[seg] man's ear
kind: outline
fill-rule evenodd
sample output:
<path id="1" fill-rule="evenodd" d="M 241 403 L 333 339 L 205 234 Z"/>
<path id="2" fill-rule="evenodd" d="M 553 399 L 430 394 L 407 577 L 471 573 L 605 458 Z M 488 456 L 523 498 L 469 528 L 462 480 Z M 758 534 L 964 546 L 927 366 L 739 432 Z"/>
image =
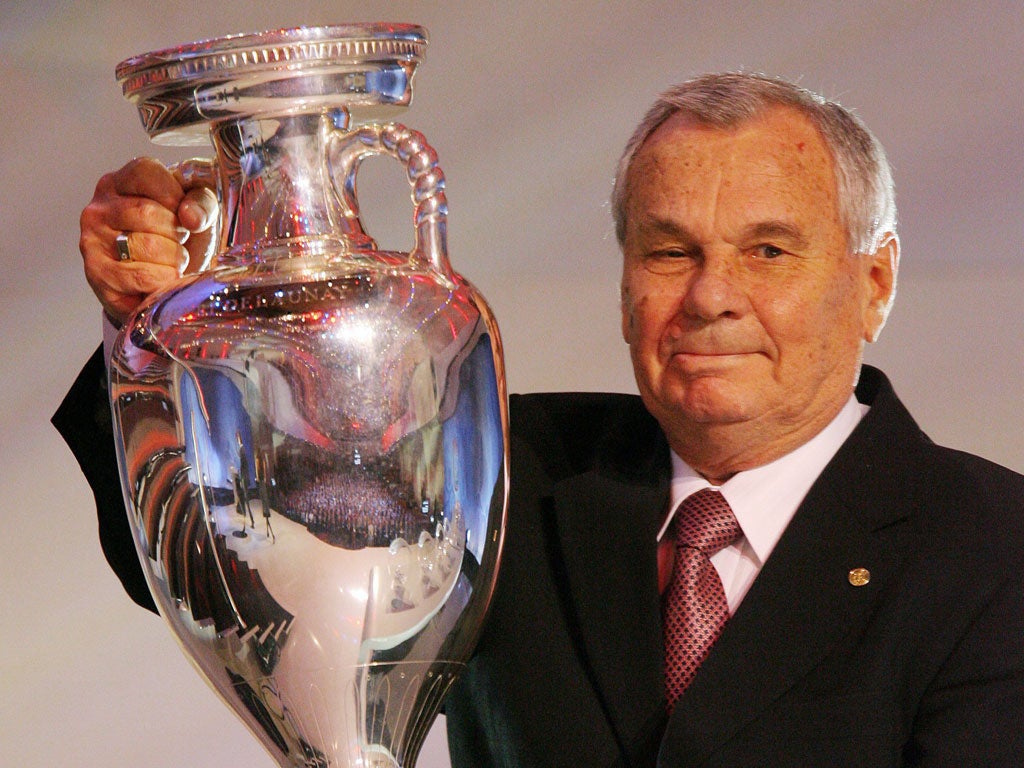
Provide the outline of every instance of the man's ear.
<path id="1" fill-rule="evenodd" d="M 900 253 L 899 239 L 895 233 L 886 233 L 874 253 L 863 257 L 865 261 L 865 278 L 868 282 L 868 300 L 865 306 L 863 319 L 865 340 L 870 343 L 877 340 L 886 321 L 896 295 L 897 278 Z"/>

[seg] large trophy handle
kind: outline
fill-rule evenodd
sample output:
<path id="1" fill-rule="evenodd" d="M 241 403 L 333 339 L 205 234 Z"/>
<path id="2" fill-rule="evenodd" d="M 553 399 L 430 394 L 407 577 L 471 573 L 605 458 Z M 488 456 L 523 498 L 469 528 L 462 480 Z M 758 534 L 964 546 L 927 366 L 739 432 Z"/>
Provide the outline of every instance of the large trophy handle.
<path id="1" fill-rule="evenodd" d="M 405 163 L 413 201 L 415 205 L 414 222 L 416 229 L 415 245 L 410 255 L 411 260 L 424 259 L 442 276 L 450 280 L 454 277 L 447 253 L 447 204 L 444 173 L 437 164 L 437 154 L 421 133 L 396 123 L 363 125 L 353 131 L 334 131 L 328 140 L 328 157 L 332 182 L 338 198 L 347 236 L 355 242 L 363 242 L 374 248 L 372 238 L 363 230 L 359 217 L 359 206 L 356 189 L 356 177 L 362 159 L 374 155 L 387 155 Z"/>

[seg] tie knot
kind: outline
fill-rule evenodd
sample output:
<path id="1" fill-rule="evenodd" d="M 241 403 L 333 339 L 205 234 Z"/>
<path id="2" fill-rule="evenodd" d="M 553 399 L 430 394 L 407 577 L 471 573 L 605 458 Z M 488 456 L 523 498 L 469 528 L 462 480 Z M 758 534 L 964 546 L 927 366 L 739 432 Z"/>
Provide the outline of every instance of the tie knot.
<path id="1" fill-rule="evenodd" d="M 742 531 L 730 506 L 720 492 L 709 488 L 705 488 L 692 494 L 683 501 L 675 517 L 675 534 L 677 545 L 697 549 L 709 557 L 732 543 L 741 535 Z"/>

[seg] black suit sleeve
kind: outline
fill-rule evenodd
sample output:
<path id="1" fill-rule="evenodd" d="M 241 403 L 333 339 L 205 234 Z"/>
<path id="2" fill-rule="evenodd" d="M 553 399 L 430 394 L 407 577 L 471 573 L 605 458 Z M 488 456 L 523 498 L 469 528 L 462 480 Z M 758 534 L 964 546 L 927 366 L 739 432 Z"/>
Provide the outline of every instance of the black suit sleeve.
<path id="1" fill-rule="evenodd" d="M 100 541 L 105 557 L 131 598 L 142 607 L 157 611 L 145 580 L 127 518 L 117 465 L 107 380 L 102 347 L 92 355 L 51 420 L 70 448 L 92 489 L 96 504 Z"/>
<path id="2" fill-rule="evenodd" d="M 966 634 L 959 640 L 953 653 L 931 683 L 916 716 L 912 743 L 908 747 L 907 764 L 924 768 L 953 768 L 972 765 L 1009 768 L 1022 765 L 1024 757 L 1024 581 L 1014 568 L 1011 576 L 997 586 L 974 617 Z"/>

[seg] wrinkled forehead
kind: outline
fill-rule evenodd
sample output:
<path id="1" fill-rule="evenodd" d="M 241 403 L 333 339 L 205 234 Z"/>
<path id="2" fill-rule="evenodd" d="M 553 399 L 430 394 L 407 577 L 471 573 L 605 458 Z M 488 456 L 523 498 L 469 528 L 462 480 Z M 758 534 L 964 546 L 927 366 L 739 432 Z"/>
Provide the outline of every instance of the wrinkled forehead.
<path id="1" fill-rule="evenodd" d="M 747 142 L 760 143 L 763 153 L 778 153 L 788 149 L 796 159 L 812 168 L 819 163 L 832 169 L 834 165 L 833 154 L 819 128 L 803 111 L 789 105 L 768 105 L 749 116 L 738 117 L 725 123 L 714 122 L 683 112 L 676 112 L 660 123 L 637 148 L 634 159 L 657 146 L 676 144 L 683 145 L 691 152 L 702 149 L 719 151 L 724 147 L 741 145 Z"/>
<path id="2" fill-rule="evenodd" d="M 734 125 L 722 127 L 701 122 L 681 113 L 669 117 L 652 132 L 636 151 L 628 180 L 632 185 L 639 181 L 657 165 L 672 161 L 682 169 L 699 169 L 711 164 L 721 167 L 740 164 L 751 166 L 775 167 L 796 177 L 806 176 L 809 180 L 834 173 L 835 164 L 831 152 L 817 127 L 799 111 L 788 107 L 772 107 Z"/>
<path id="3" fill-rule="evenodd" d="M 727 128 L 708 125 L 678 114 L 663 122 L 636 151 L 627 179 L 625 207 L 627 229 L 658 209 L 657 216 L 696 214 L 714 206 L 719 214 L 744 219 L 760 216 L 784 216 L 792 220 L 816 218 L 831 225 L 838 221 L 837 183 L 832 156 L 816 126 L 796 109 L 772 109 Z"/>

